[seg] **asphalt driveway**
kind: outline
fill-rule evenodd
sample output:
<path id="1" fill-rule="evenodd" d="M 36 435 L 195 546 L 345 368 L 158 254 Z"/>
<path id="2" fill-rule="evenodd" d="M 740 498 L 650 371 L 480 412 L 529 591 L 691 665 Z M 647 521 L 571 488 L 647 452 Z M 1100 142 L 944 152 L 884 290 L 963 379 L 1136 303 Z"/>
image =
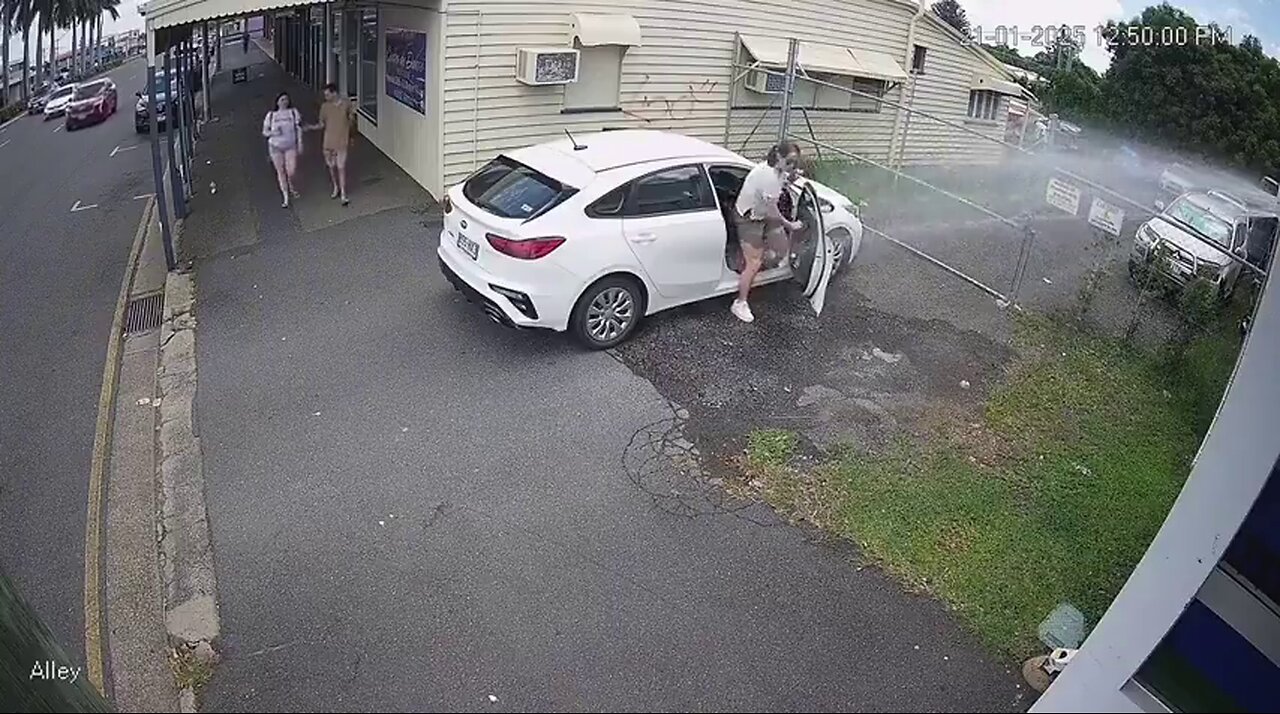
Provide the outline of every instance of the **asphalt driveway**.
<path id="1" fill-rule="evenodd" d="M 304 168 L 304 199 L 286 212 L 275 201 L 248 116 L 244 133 L 225 122 L 204 139 L 211 174 L 242 177 L 242 188 L 199 199 L 192 220 L 247 227 L 233 236 L 196 229 L 185 237 L 197 249 L 199 393 L 195 416 L 202 441 L 223 628 L 224 659 L 204 698 L 206 710 L 547 710 L 1013 710 L 1025 707 L 1017 675 L 989 657 L 938 602 L 910 594 L 846 549 L 823 545 L 759 507 L 728 503 L 689 474 L 687 457 L 699 417 L 655 388 L 652 373 L 627 367 L 628 354 L 583 353 L 559 335 L 510 331 L 491 324 L 451 289 L 434 264 L 439 221 L 423 195 L 385 210 L 375 204 L 407 179 L 384 165 L 354 193 L 350 214 L 340 213 L 319 196 L 319 167 Z M 761 314 L 793 310 L 785 290 Z M 363 153 L 364 171 L 382 159 Z M 708 325 L 731 320 L 717 309 Z M 268 65 L 264 82 L 281 82 Z"/>

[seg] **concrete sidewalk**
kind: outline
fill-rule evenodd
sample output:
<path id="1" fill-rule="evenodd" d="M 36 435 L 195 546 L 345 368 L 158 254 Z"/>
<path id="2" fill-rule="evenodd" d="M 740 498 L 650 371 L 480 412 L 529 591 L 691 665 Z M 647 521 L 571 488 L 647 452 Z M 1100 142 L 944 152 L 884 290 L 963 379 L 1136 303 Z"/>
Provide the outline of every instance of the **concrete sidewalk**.
<path id="1" fill-rule="evenodd" d="M 198 185 L 219 187 L 198 197 L 183 237 L 183 253 L 197 261 L 200 382 L 196 407 L 218 573 L 223 661 L 203 699 L 207 710 L 701 710 L 1018 710 L 1026 706 L 1015 674 L 989 658 L 936 601 L 910 595 L 873 568 L 858 568 L 856 554 L 816 544 L 760 506 L 739 508 L 686 474 L 690 446 L 681 436 L 688 415 L 608 354 L 582 352 L 560 336 L 509 331 L 491 324 L 449 288 L 434 263 L 440 222 L 428 196 L 366 143 L 357 148 L 351 208 L 335 207 L 313 152 L 303 167 L 303 199 L 291 210 L 280 209 L 258 128 L 271 99 L 281 87 L 304 94 L 259 54 L 246 85 L 229 84 L 232 53 L 212 89 L 217 122 L 207 130 L 196 161 Z"/>

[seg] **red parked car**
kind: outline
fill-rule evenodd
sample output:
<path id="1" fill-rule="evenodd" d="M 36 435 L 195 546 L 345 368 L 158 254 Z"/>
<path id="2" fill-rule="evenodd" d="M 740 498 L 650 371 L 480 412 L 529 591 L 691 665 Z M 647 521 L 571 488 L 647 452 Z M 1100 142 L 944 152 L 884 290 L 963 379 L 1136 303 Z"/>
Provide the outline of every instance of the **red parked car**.
<path id="1" fill-rule="evenodd" d="M 115 83 L 108 77 L 77 86 L 66 110 L 66 129 L 70 131 L 87 124 L 103 121 L 116 112 L 118 104 L 118 95 Z"/>

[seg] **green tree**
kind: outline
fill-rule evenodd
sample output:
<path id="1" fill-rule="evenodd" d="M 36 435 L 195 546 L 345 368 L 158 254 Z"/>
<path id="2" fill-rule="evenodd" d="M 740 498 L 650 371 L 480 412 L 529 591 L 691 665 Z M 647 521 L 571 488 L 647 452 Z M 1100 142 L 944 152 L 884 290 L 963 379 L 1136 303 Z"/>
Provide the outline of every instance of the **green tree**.
<path id="1" fill-rule="evenodd" d="M 1104 33 L 1113 58 L 1099 97 L 1101 113 L 1130 134 L 1257 171 L 1272 173 L 1280 166 L 1280 63 L 1262 53 L 1258 39 L 1248 36 L 1240 46 L 1230 44 L 1226 32 L 1214 25 L 1199 25 L 1190 14 L 1166 4 L 1149 7 L 1131 21 L 1109 24 Z M 1181 37 L 1188 40 L 1163 43 L 1159 39 Z"/>
<path id="2" fill-rule="evenodd" d="M 931 7 L 933 13 L 968 37 L 971 33 L 971 28 L 965 12 L 957 0 L 937 0 Z"/>

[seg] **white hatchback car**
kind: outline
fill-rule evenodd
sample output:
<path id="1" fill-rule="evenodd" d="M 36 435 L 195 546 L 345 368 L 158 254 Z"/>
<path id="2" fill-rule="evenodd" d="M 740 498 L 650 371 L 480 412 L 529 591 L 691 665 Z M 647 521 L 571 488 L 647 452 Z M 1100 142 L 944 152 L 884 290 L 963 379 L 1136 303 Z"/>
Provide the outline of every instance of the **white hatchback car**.
<path id="1" fill-rule="evenodd" d="M 69 104 L 72 101 L 77 85 L 73 84 L 65 84 L 54 89 L 48 94 L 43 112 L 44 118 L 46 120 L 64 115 Z"/>
<path id="2" fill-rule="evenodd" d="M 448 189 L 443 200 L 444 221 L 437 253 L 443 273 L 470 300 L 481 304 L 490 318 L 504 325 L 569 331 L 590 349 L 606 349 L 625 341 L 644 315 L 737 291 L 741 255 L 730 210 L 752 163 L 737 154 L 698 139 L 657 131 L 619 130 L 549 142 L 500 155 L 461 184 Z M 831 274 L 851 261 L 860 246 L 863 228 L 851 200 L 814 181 L 800 178 L 788 197 L 804 228 L 793 236 L 790 257 L 758 273 L 756 285 L 791 279 L 799 283 L 815 312 L 820 313 Z"/>

